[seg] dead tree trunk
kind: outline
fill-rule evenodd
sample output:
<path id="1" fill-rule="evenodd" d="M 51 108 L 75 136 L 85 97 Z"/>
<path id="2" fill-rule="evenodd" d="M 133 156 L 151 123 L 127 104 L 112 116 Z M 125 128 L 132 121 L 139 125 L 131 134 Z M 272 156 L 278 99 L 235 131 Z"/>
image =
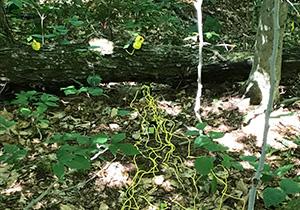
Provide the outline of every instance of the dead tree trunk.
<path id="1" fill-rule="evenodd" d="M 148 49 L 145 48 L 135 52 L 132 56 L 128 54 L 121 48 L 115 50 L 113 55 L 102 56 L 90 51 L 85 51 L 83 46 L 58 47 L 54 49 L 44 48 L 40 51 L 33 51 L 30 46 L 17 46 L 12 48 L 0 48 L 0 68 L 1 80 L 17 84 L 28 83 L 65 83 L 72 80 L 83 80 L 89 75 L 94 73 L 100 75 L 104 81 L 135 81 L 139 82 L 146 81 L 168 83 L 176 83 L 188 79 L 196 80 L 197 56 L 196 49 L 177 47 L 164 47 Z M 246 79 L 250 65 L 247 62 L 235 64 L 222 64 L 207 66 L 204 70 L 203 80 L 220 82 L 226 80 Z"/>
<path id="2" fill-rule="evenodd" d="M 95 73 L 101 76 L 104 82 L 117 81 L 155 82 L 176 85 L 180 83 L 187 83 L 196 82 L 197 78 L 197 49 L 169 46 L 149 49 L 145 47 L 131 55 L 127 54 L 122 48 L 117 48 L 112 55 L 103 56 L 87 50 L 85 46 L 76 46 L 45 48 L 39 51 L 32 50 L 30 46 L 18 46 L 7 48 L 0 48 L 0 83 L 7 83 L 19 85 L 38 84 L 45 86 L 54 86 L 61 87 L 73 83 L 74 80 L 83 81 L 90 75 Z M 247 79 L 251 68 L 251 61 L 244 61 L 236 63 L 226 62 L 208 65 L 203 66 L 202 77 L 204 83 L 220 83 L 226 81 L 242 81 Z M 300 60 L 298 52 L 294 52 L 292 58 L 289 52 L 286 60 L 283 64 L 283 79 L 286 77 L 292 77 L 299 73 Z"/>

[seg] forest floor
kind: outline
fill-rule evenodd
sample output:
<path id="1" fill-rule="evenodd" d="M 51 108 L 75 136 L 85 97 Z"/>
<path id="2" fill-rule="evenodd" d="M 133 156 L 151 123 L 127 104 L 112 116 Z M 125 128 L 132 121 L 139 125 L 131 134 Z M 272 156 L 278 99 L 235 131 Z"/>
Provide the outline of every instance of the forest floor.
<path id="1" fill-rule="evenodd" d="M 259 156 L 264 120 L 263 112 L 250 115 L 256 107 L 250 106 L 247 99 L 242 99 L 238 93 L 241 84 L 214 84 L 204 85 L 202 107 L 203 128 L 198 135 L 217 131 L 225 134 L 212 140 L 227 147 L 226 153 L 222 150 L 209 151 L 200 146 L 196 147 L 197 135 L 188 135 L 188 130 L 195 131 L 197 122 L 193 112 L 194 98 L 197 86 L 191 85 L 175 89 L 169 86 L 157 84 L 146 86 L 133 83 L 111 83 L 103 86 L 105 96 L 94 97 L 83 94 L 75 96 L 60 97 L 59 106 L 48 110 L 43 118 L 50 121 L 47 126 L 39 127 L 34 124 L 33 118 L 25 119 L 18 115 L 18 106 L 7 103 L 1 105 L 0 115 L 17 122 L 10 131 L 0 135 L 1 146 L 7 143 L 21 145 L 27 152 L 26 156 L 12 164 L 0 163 L 0 209 L 60 209 L 65 210 L 74 209 L 161 209 L 243 209 L 254 171 L 252 162 L 240 157 Z M 257 209 L 265 209 L 262 198 L 262 189 L 266 186 L 277 186 L 281 176 L 273 176 L 271 172 L 280 171 L 289 179 L 300 175 L 299 149 L 300 139 L 300 101 L 286 101 L 286 105 L 278 105 L 270 120 L 269 148 L 267 158 L 268 169 L 265 182 L 258 190 Z M 75 170 L 65 167 L 64 181 L 59 181 L 53 172 L 52 164 L 57 160 L 57 152 L 60 145 L 49 141 L 53 134 L 77 133 L 82 136 L 91 136 L 100 134 L 111 135 L 126 133 L 125 141 L 139 148 L 140 155 L 132 156 L 129 151 L 125 154 L 119 151 L 114 155 L 104 147 L 99 147 L 99 155 L 90 156 L 90 167 L 86 170 Z M 196 158 L 205 155 L 214 156 L 217 162 L 209 176 L 201 176 L 195 171 L 194 163 Z M 281 86 L 282 99 L 288 99 L 299 95 L 298 81 L 286 82 L 293 85 Z M 244 167 L 228 167 L 224 161 L 226 154 L 229 162 L 237 161 Z M 68 139 L 68 144 L 77 145 L 76 141 Z M 13 157 L 13 152 L 6 160 Z M 267 175 L 272 177 L 269 181 Z M 284 209 L 281 205 L 278 209 Z"/>

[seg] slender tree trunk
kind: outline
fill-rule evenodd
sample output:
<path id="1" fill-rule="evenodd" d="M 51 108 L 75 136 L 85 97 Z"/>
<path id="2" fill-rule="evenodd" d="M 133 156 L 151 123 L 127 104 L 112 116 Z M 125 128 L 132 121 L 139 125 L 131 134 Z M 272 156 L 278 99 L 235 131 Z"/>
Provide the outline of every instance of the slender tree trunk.
<path id="1" fill-rule="evenodd" d="M 261 105 L 262 108 L 265 109 L 267 105 L 270 86 L 270 74 L 271 70 L 270 65 L 270 60 L 272 55 L 273 33 L 274 27 L 272 15 L 273 16 L 274 0 L 265 0 L 262 5 L 259 20 L 256 38 L 255 49 L 255 53 L 253 65 L 247 82 L 246 83 L 245 88 L 246 96 L 250 98 L 250 103 L 254 105 Z M 283 38 L 286 22 L 287 12 L 288 6 L 285 2 L 281 2 L 280 17 L 280 37 L 278 46 L 278 50 L 276 55 L 277 59 L 276 68 L 276 79 L 274 97 L 276 103 L 278 99 L 279 94 L 278 89 L 281 77 L 282 50 L 283 42 Z"/>

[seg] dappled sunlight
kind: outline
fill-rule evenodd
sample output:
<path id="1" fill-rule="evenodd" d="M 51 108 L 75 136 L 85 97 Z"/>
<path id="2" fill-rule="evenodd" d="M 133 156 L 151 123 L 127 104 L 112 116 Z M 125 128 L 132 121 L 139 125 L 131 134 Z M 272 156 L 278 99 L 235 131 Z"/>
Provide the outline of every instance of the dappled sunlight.
<path id="1" fill-rule="evenodd" d="M 268 144 L 273 147 L 277 149 L 283 149 L 283 150 L 297 147 L 297 145 L 291 141 L 285 138 L 294 139 L 296 135 L 300 133 L 300 118 L 299 120 L 300 113 L 299 111 L 293 112 L 288 111 L 290 110 L 283 109 L 279 109 L 272 112 L 271 117 L 269 121 L 270 126 L 268 138 Z M 256 144 L 258 147 L 261 146 L 262 142 L 264 126 L 265 121 L 264 114 L 260 114 L 253 118 L 248 125 L 244 126 L 242 131 L 249 135 L 251 134 L 256 136 L 257 140 Z"/>
<path id="2" fill-rule="evenodd" d="M 130 185 L 131 181 L 131 179 L 129 176 L 129 172 L 131 172 L 135 170 L 135 169 L 134 165 L 130 164 L 122 164 L 119 162 L 114 162 L 110 163 L 105 163 L 97 174 L 97 176 L 95 184 L 98 190 L 103 191 L 106 187 L 111 188 L 121 188 Z"/>

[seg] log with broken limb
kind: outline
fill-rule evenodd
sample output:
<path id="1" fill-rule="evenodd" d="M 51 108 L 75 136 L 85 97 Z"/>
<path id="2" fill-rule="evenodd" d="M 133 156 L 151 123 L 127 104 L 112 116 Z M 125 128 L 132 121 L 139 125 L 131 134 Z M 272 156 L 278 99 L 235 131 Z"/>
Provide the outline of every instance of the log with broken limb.
<path id="1" fill-rule="evenodd" d="M 197 50 L 190 47 L 169 46 L 145 47 L 131 55 L 121 48 L 115 48 L 113 54 L 103 56 L 96 52 L 92 52 L 84 46 L 76 45 L 68 46 L 44 47 L 39 51 L 35 51 L 29 46 L 14 46 L 7 48 L 0 48 L 0 82 L 19 85 L 38 84 L 45 86 L 65 86 L 76 81 L 85 81 L 88 75 L 97 74 L 103 78 L 103 82 L 118 82 L 123 81 L 152 82 L 165 83 L 175 85 L 182 83 L 197 81 Z M 251 68 L 251 61 L 247 60 L 239 62 L 221 62 L 216 64 L 204 65 L 203 70 L 202 82 L 206 83 L 230 81 L 241 81 L 247 78 Z M 296 60 L 284 60 L 282 77 L 287 77 L 299 72 L 300 64 L 300 59 Z"/>

